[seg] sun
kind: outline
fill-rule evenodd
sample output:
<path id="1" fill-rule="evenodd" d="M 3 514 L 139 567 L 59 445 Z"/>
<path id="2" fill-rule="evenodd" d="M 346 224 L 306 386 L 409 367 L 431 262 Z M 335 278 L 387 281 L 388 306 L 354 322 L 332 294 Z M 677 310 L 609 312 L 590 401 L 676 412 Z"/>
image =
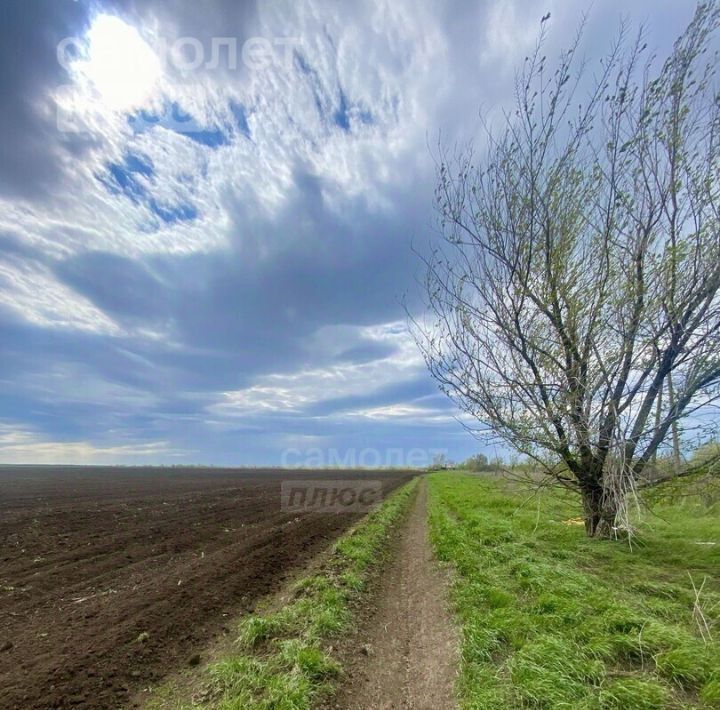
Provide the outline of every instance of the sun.
<path id="1" fill-rule="evenodd" d="M 80 61 L 78 68 L 85 78 L 90 81 L 102 101 L 110 107 L 119 110 L 129 109 L 140 104 L 148 97 L 161 74 L 161 65 L 158 57 L 140 35 L 137 29 L 116 16 L 101 14 L 96 17 L 87 33 L 88 49 L 87 59 Z"/>

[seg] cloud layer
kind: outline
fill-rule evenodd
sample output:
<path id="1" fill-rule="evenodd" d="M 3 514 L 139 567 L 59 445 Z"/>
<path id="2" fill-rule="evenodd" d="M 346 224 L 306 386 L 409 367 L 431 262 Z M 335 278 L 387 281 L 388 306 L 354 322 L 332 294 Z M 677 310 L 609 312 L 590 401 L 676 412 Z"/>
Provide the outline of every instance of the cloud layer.
<path id="1" fill-rule="evenodd" d="M 542 14 L 552 11 L 549 51 L 557 52 L 577 26 L 583 10 L 577 3 L 549 0 L 540 12 L 530 0 L 511 2 L 238 3 L 227 0 L 199 3 L 152 0 L 92 3 L 32 0 L 3 8 L 0 81 L 4 108 L 0 118 L 0 363 L 4 395 L 0 403 L 0 461 L 279 463 L 286 450 L 445 449 L 458 459 L 478 449 L 426 373 L 405 328 L 403 304 L 419 308 L 412 244 L 421 250 L 432 236 L 433 144 L 463 142 L 478 135 L 478 109 L 493 117 L 511 98 L 513 72 L 534 42 Z M 586 52 L 598 54 L 627 11 L 633 21 L 648 21 L 651 40 L 664 51 L 687 19 L 692 8 L 646 0 L 628 8 L 616 0 L 589 11 Z M 99 17 L 119 17 L 158 58 L 159 76 L 119 55 L 118 66 L 100 66 L 97 47 L 113 35 L 93 36 Z M 240 54 L 235 69 L 225 53 L 216 67 L 208 66 L 217 37 L 235 39 L 240 50 L 250 38 L 261 38 L 271 57 L 261 66 Z M 183 61 L 168 61 L 167 51 L 182 40 L 204 56 L 198 69 L 182 70 Z M 101 96 L 108 70 L 114 81 L 137 79 L 130 93 Z M 70 35 L 79 56 L 58 62 L 57 44 Z"/>

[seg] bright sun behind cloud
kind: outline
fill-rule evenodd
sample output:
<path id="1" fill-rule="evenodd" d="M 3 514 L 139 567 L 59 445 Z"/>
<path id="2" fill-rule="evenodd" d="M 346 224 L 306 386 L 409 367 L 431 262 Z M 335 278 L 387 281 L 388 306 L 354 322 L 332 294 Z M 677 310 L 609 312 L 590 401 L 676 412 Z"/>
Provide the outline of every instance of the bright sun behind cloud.
<path id="1" fill-rule="evenodd" d="M 79 63 L 78 69 L 92 84 L 104 103 L 110 107 L 119 110 L 127 109 L 142 103 L 149 95 L 161 74 L 161 64 L 159 58 L 142 38 L 136 28 L 128 24 L 117 16 L 102 14 L 96 17 L 87 34 L 89 50 L 87 59 Z"/>

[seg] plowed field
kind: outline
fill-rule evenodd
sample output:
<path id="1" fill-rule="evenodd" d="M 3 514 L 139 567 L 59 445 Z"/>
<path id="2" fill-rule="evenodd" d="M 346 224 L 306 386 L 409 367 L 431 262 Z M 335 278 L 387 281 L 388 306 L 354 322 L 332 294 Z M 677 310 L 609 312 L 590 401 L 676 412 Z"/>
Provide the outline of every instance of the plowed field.
<path id="1" fill-rule="evenodd" d="M 358 513 L 288 513 L 281 510 L 280 483 L 289 478 L 365 478 L 382 481 L 386 493 L 408 479 L 411 474 L 367 472 L 283 472 L 275 470 L 222 470 L 214 469 L 4 467 L 0 469 L 0 708 L 114 708 L 126 706 L 135 691 L 159 680 L 165 673 L 195 662 L 207 642 L 234 616 L 252 608 L 257 598 L 274 590 L 291 573 L 358 519 Z"/>

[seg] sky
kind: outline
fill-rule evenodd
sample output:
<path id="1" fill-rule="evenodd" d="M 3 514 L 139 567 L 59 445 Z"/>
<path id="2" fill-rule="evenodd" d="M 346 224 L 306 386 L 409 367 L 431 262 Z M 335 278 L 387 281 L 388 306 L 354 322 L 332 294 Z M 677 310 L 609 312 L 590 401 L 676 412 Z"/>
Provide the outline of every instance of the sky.
<path id="1" fill-rule="evenodd" d="M 689 20 L 695 3 L 665 0 L 541 0 L 378 0 L 374 2 L 202 0 L 0 0 L 0 463 L 198 463 L 221 465 L 424 465 L 440 450 L 456 461 L 478 452 L 505 453 L 470 436 L 452 403 L 437 390 L 408 331 L 406 309 L 418 315 L 422 308 L 418 257 L 437 235 L 433 207 L 436 146 L 481 141 L 480 115 L 492 118 L 511 105 L 514 74 L 537 39 L 541 18 L 549 11 L 547 56 L 557 56 L 586 16 L 584 51 L 591 71 L 624 18 L 635 27 L 645 22 L 649 44 L 664 55 Z"/>

